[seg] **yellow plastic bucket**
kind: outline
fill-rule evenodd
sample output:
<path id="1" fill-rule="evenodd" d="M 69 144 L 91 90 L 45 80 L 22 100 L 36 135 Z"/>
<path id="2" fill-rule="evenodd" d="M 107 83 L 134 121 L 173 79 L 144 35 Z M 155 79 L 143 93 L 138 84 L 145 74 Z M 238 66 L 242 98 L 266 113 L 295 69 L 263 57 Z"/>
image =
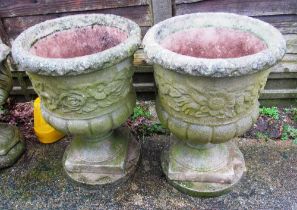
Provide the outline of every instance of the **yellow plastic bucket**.
<path id="1" fill-rule="evenodd" d="M 40 142 L 45 144 L 52 143 L 53 143 L 59 140 L 65 136 L 66 135 L 58 131 L 46 122 L 42 116 L 41 112 L 40 103 L 40 98 L 37 98 L 34 102 L 34 131 L 36 135 Z"/>

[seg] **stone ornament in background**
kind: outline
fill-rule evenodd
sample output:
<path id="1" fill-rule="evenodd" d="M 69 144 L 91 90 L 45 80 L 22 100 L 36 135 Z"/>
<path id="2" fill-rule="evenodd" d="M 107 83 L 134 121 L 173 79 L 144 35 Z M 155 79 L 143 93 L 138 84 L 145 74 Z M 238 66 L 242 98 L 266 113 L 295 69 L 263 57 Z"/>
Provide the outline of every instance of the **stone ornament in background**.
<path id="1" fill-rule="evenodd" d="M 144 52 L 148 61 L 154 65 L 154 74 L 158 90 L 156 106 L 158 116 L 163 125 L 170 129 L 172 142 L 169 150 L 164 152 L 162 158 L 162 168 L 169 182 L 180 190 L 194 196 L 216 196 L 228 191 L 240 180 L 246 170 L 243 156 L 236 144 L 232 139 L 245 133 L 257 119 L 259 111 L 259 105 L 258 100 L 260 92 L 264 87 L 271 68 L 284 56 L 286 49 L 286 44 L 280 32 L 269 24 L 249 17 L 224 13 L 198 13 L 174 17 L 159 23 L 151 28 L 144 37 Z"/>
<path id="2" fill-rule="evenodd" d="M 19 158 L 25 150 L 25 144 L 17 127 L 12 125 L 9 125 L 4 123 L 0 123 L 0 168 L 8 167 L 14 164 Z M 5 102 L 9 95 L 9 93 L 12 88 L 12 78 L 10 70 L 6 61 L 7 57 L 10 52 L 10 50 L 7 46 L 3 44 L 0 39 L 0 108 Z"/>
<path id="3" fill-rule="evenodd" d="M 132 57 L 140 43 L 140 29 L 137 24 L 125 18 L 113 15 L 91 14 L 89 15 L 77 15 L 60 18 L 43 22 L 26 30 L 15 40 L 12 50 L 13 57 L 19 68 L 26 71 L 30 78 L 34 88 L 41 99 L 41 105 L 42 113 L 47 122 L 57 129 L 67 134 L 71 134 L 75 137 L 64 153 L 63 163 L 66 173 L 73 179 L 79 182 L 92 185 L 113 183 L 127 178 L 135 169 L 139 158 L 140 146 L 127 128 L 121 126 L 132 113 L 136 100 L 135 93 L 132 83 Z"/>

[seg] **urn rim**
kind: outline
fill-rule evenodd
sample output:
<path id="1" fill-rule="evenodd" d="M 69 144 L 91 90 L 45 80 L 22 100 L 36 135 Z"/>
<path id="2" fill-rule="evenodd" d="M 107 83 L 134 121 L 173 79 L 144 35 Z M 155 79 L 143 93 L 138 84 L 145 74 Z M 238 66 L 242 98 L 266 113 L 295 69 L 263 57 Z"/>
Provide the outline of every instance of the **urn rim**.
<path id="1" fill-rule="evenodd" d="M 29 28 L 20 34 L 13 43 L 12 50 L 12 55 L 16 63 L 22 70 L 43 75 L 57 76 L 70 75 L 74 75 L 91 72 L 109 67 L 118 63 L 127 57 L 132 56 L 139 46 L 141 42 L 141 31 L 139 26 L 135 22 L 130 19 L 110 14 L 81 14 L 77 15 L 72 15 L 45 21 Z M 69 58 L 51 58 L 41 57 L 28 52 L 35 42 L 43 38 L 56 32 L 62 31 L 75 28 L 81 28 L 94 25 L 105 26 L 119 29 L 127 34 L 127 39 L 116 45 L 108 49 L 92 54 Z"/>
<path id="2" fill-rule="evenodd" d="M 281 33 L 276 28 L 269 24 L 260 20 L 246 16 L 229 13 L 224 13 L 209 12 L 205 13 L 196 13 L 176 16 L 160 22 L 151 28 L 146 34 L 143 40 L 144 50 L 147 62 L 162 66 L 164 68 L 181 73 L 195 76 L 216 77 L 223 77 L 240 76 L 253 73 L 270 68 L 280 60 L 281 60 L 286 51 L 286 43 Z M 195 28 L 206 28 L 209 27 L 233 29 L 250 33 L 258 38 L 266 44 L 267 48 L 257 53 L 236 58 L 203 58 L 193 57 L 176 53 L 167 49 L 161 45 L 161 41 L 167 36 L 182 31 Z"/>

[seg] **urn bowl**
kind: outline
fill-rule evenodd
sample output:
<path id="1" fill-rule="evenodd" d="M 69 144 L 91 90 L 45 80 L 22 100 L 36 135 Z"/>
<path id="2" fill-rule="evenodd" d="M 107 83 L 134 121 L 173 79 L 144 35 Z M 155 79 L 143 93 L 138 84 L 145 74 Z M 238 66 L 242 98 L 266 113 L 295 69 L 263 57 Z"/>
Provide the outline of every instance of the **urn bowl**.
<path id="1" fill-rule="evenodd" d="M 279 61 L 285 54 L 286 44 L 280 32 L 272 26 L 264 22 L 249 17 L 224 13 L 197 13 L 173 17 L 157 24 L 150 29 L 145 36 L 143 41 L 144 51 L 148 61 L 154 65 L 154 74 L 158 91 L 156 103 L 156 108 L 159 119 L 164 126 L 168 127 L 172 134 L 170 149 L 164 151 L 162 158 L 162 168 L 170 183 L 183 192 L 196 196 L 215 196 L 231 190 L 244 174 L 245 164 L 243 156 L 236 144 L 230 140 L 245 133 L 257 119 L 259 111 L 258 97 L 264 87 L 271 67 Z"/>
<path id="2" fill-rule="evenodd" d="M 14 42 L 12 52 L 14 58 L 20 69 L 25 70 L 32 81 L 34 89 L 40 97 L 43 115 L 49 123 L 59 130 L 65 133 L 91 135 L 104 133 L 122 124 L 132 112 L 135 101 L 135 94 L 132 85 L 132 79 L 133 71 L 131 67 L 132 56 L 140 41 L 140 29 L 134 22 L 122 17 L 110 15 L 89 14 L 91 15 L 75 15 L 47 21 L 36 25 L 23 32 Z"/>
<path id="3" fill-rule="evenodd" d="M 156 83 L 158 88 L 157 107 L 157 113 L 162 123 L 169 128 L 171 132 L 179 138 L 191 144 L 223 143 L 246 132 L 258 118 L 258 100 L 260 92 L 264 88 L 271 67 L 283 57 L 286 47 L 286 43 L 278 30 L 266 23 L 249 17 L 224 13 L 199 13 L 179 16 L 164 21 L 151 28 L 144 38 L 144 50 L 149 62 L 153 63 Z"/>
<path id="4" fill-rule="evenodd" d="M 127 128 L 121 126 L 132 113 L 135 102 L 135 93 L 132 83 L 133 70 L 132 65 L 132 57 L 140 43 L 140 29 L 138 25 L 129 19 L 113 15 L 93 14 L 68 16 L 51 20 L 35 25 L 23 32 L 14 42 L 12 50 L 13 56 L 20 69 L 25 70 L 31 79 L 34 88 L 41 100 L 41 108 L 43 116 L 53 127 L 67 134 L 72 134 L 74 139 L 65 151 L 63 160 L 65 172 L 73 179 L 79 182 L 93 185 L 114 183 L 127 177 L 135 170 L 139 155 L 139 145 Z"/>

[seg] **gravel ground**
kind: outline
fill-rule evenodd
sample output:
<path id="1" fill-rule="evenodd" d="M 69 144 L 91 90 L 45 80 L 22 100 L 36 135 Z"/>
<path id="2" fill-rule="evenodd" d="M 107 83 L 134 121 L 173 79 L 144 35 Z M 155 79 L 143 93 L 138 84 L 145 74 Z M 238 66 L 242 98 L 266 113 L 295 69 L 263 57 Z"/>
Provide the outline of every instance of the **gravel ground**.
<path id="1" fill-rule="evenodd" d="M 234 209 L 297 209 L 297 146 L 289 142 L 262 141 L 249 139 L 242 139 L 238 141 L 245 158 L 248 171 L 240 183 L 231 193 L 215 198 L 196 198 L 185 195 L 172 188 L 166 181 L 161 169 L 159 159 L 162 149 L 168 145 L 168 136 L 155 136 L 142 139 L 142 156 L 139 167 L 133 177 L 121 186 L 89 187 L 78 185 L 67 178 L 63 171 L 61 160 L 65 148 L 69 143 L 69 139 L 66 138 L 54 144 L 48 145 L 43 145 L 34 140 L 27 143 L 27 151 L 13 167 L 0 171 L 0 209 L 118 209 Z"/>

